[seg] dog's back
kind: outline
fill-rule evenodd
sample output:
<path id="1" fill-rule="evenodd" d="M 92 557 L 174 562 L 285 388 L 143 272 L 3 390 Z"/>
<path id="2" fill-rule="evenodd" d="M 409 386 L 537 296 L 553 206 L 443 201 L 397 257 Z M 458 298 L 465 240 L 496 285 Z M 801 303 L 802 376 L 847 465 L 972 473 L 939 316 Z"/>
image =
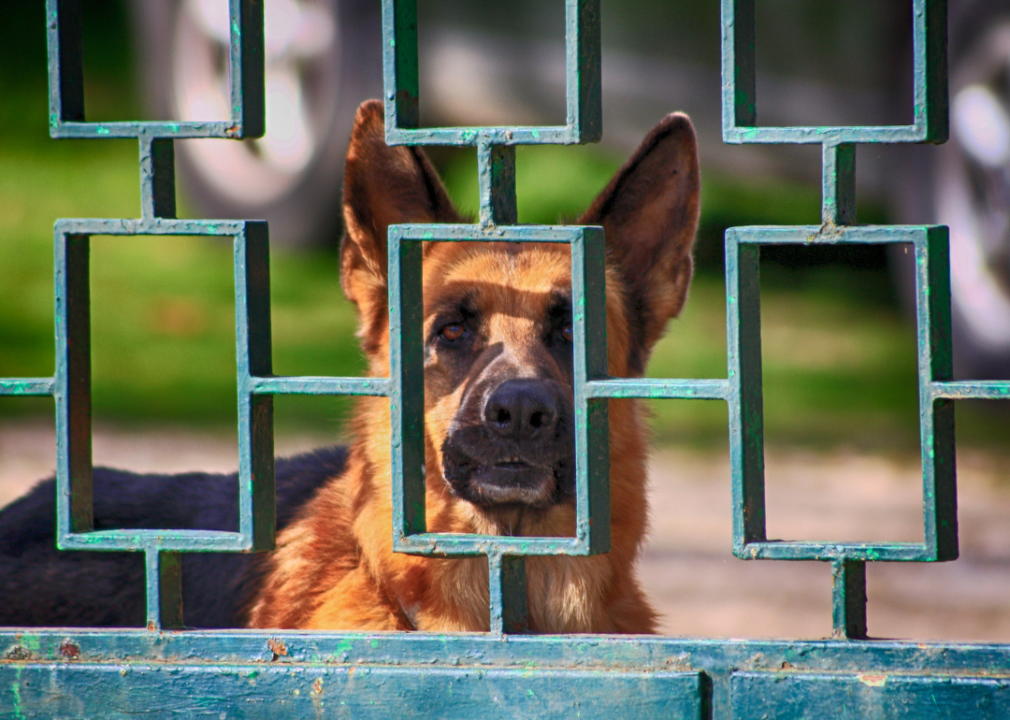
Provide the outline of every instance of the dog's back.
<path id="1" fill-rule="evenodd" d="M 0 626 L 62 626 L 139 627 L 145 624 L 146 609 L 143 553 L 133 552 L 58 551 L 55 544 L 56 492 L 54 479 L 41 482 L 29 493 L 0 512 Z M 166 528 L 238 531 L 237 476 L 194 472 L 177 475 L 144 475 L 98 467 L 94 473 L 94 513 L 96 529 L 151 529 Z M 203 628 L 243 627 L 249 599 L 254 591 L 260 565 L 255 555 L 232 553 L 195 553 L 182 556 L 184 617 L 187 626 Z M 343 472 L 347 457 L 346 449 L 335 447 L 277 461 L 277 527 L 285 527 L 322 484 Z"/>

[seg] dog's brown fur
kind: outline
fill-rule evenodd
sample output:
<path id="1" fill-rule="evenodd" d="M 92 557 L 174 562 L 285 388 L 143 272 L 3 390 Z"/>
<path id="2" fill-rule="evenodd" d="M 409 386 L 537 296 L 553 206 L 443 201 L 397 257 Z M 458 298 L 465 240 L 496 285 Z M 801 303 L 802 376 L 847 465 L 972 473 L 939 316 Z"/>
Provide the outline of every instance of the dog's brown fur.
<path id="1" fill-rule="evenodd" d="M 353 425 L 353 442 L 346 472 L 328 483 L 279 537 L 278 548 L 268 559 L 267 575 L 249 615 L 251 627 L 371 630 L 486 631 L 489 626 L 487 559 L 437 559 L 392 553 L 389 402 L 384 398 L 361 398 Z M 546 378 L 571 402 L 570 371 L 542 327 L 553 297 L 570 289 L 569 246 L 474 243 L 428 243 L 423 256 L 425 338 L 434 337 L 442 300 L 464 294 L 481 309 L 473 340 L 484 354 L 461 374 L 457 363 L 437 348 L 425 347 L 425 415 L 428 528 L 433 532 L 566 536 L 574 534 L 574 505 L 548 483 L 531 501 L 496 504 L 468 502 L 443 474 L 443 451 L 449 434 L 466 421 L 469 387 L 481 376 Z M 684 303 L 691 274 L 691 249 L 698 218 L 699 177 L 694 133 L 688 118 L 678 114 L 664 118 L 578 222 L 604 226 L 607 240 L 607 325 L 610 374 L 619 377 L 642 375 L 652 347 Z M 636 562 L 646 529 L 646 433 L 641 412 L 635 400 L 610 401 L 612 552 L 595 557 L 532 557 L 527 561 L 530 630 L 545 633 L 590 632 L 649 633 L 655 630 L 655 616 L 636 579 Z M 391 223 L 463 222 L 420 149 L 385 146 L 381 103 L 372 100 L 359 109 L 347 160 L 344 206 L 347 232 L 342 248 L 342 281 L 346 296 L 356 304 L 371 376 L 388 377 L 386 230 Z"/>

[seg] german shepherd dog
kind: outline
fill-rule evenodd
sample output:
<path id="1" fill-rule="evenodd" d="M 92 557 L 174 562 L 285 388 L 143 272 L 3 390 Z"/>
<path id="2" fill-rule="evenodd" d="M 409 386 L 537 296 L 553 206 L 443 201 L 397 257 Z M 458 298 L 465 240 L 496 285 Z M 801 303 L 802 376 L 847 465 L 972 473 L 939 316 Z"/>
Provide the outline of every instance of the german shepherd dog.
<path id="1" fill-rule="evenodd" d="M 430 532 L 528 536 L 572 536 L 575 528 L 570 249 L 558 244 L 428 243 L 423 249 L 426 504 Z M 183 559 L 185 620 L 191 626 L 364 630 L 488 631 L 488 566 L 485 558 L 441 559 L 393 553 L 391 523 L 391 436 L 388 399 L 359 398 L 349 448 L 326 450 L 277 463 L 278 549 L 266 555 L 192 554 Z M 692 272 L 691 250 L 699 212 L 699 175 L 694 131 L 686 115 L 672 114 L 655 127 L 578 222 L 605 227 L 607 260 L 607 331 L 610 375 L 621 377 L 642 376 L 652 348 L 684 303 Z M 636 561 L 647 529 L 646 432 L 642 410 L 634 400 L 610 400 L 612 551 L 593 557 L 530 557 L 527 562 L 529 623 L 533 633 L 650 633 L 657 619 L 636 578 Z M 371 376 L 389 376 L 386 228 L 394 223 L 464 223 L 421 149 L 384 144 L 382 103 L 371 100 L 358 110 L 347 159 L 344 194 L 345 235 L 341 250 L 342 286 L 359 314 L 359 335 Z M 50 479 L 0 513 L 0 625 L 141 625 L 144 621 L 143 559 L 134 553 L 57 552 L 54 545 L 55 487 Z M 236 530 L 236 476 L 143 476 L 98 468 L 95 472 L 95 527 L 168 527 Z"/>

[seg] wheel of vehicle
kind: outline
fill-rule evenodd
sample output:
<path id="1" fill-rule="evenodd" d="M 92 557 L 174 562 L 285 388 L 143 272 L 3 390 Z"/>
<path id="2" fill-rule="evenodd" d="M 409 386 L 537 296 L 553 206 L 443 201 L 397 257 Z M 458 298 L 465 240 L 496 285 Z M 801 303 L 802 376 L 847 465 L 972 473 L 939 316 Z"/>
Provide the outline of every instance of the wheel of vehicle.
<path id="1" fill-rule="evenodd" d="M 261 139 L 240 141 L 200 140 L 180 142 L 177 156 L 184 195 L 196 212 L 205 217 L 264 218 L 270 222 L 272 240 L 284 245 L 335 245 L 340 221 L 340 189 L 346 143 L 356 107 L 365 98 L 376 95 L 381 89 L 380 27 L 374 4 L 365 0 L 271 0 L 265 3 L 266 133 Z M 142 77 L 150 107 L 158 116 L 186 120 L 224 119 L 229 113 L 228 4 L 225 0 L 135 0 L 132 8 L 138 32 Z"/>
<path id="2" fill-rule="evenodd" d="M 904 190 L 898 206 L 901 221 L 914 223 L 935 222 L 950 227 L 952 309 L 954 314 L 955 376 L 978 379 L 1010 377 L 1010 0 L 951 3 L 949 67 L 950 87 L 950 141 L 934 151 L 931 158 L 922 157 L 905 165 L 905 183 L 919 192 Z M 908 261 L 899 263 L 899 283 L 907 299 L 913 298 L 913 268 Z"/>

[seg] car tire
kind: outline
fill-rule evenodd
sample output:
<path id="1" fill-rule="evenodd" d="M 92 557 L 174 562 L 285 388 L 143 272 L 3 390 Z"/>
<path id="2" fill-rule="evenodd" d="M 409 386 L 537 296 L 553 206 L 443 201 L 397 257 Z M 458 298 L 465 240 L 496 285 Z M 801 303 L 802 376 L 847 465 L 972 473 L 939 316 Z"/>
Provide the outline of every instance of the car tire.
<path id="1" fill-rule="evenodd" d="M 949 62 L 951 130 L 949 142 L 927 152 L 910 147 L 903 157 L 894 199 L 899 222 L 913 224 L 936 223 L 950 227 L 951 285 L 955 377 L 967 379 L 1010 379 L 1010 0 L 969 0 L 951 3 L 949 25 Z M 914 265 L 909 252 L 896 247 L 893 254 L 898 290 L 907 307 L 915 308 Z"/>
<path id="2" fill-rule="evenodd" d="M 177 155 L 181 192 L 193 211 L 201 217 L 268 219 L 273 243 L 288 246 L 334 246 L 338 243 L 341 218 L 340 192 L 347 141 L 357 105 L 381 92 L 380 22 L 375 3 L 368 0 L 279 0 L 266 4 L 267 129 L 263 139 L 237 141 L 217 140 L 179 141 Z M 130 6 L 137 40 L 138 71 L 149 113 L 157 119 L 203 120 L 227 118 L 227 3 L 222 0 L 133 0 Z"/>

